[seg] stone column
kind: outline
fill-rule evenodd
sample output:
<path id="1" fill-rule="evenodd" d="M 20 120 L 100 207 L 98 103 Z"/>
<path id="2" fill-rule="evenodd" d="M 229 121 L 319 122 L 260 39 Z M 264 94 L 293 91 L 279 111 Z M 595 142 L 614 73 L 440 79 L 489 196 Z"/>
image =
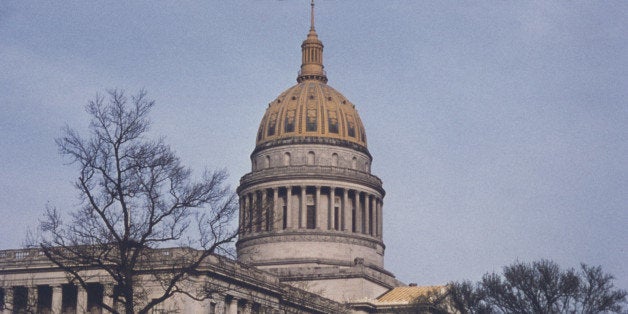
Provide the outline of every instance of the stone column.
<path id="1" fill-rule="evenodd" d="M 87 300 L 87 291 L 83 286 L 79 285 L 77 287 L 78 292 L 77 296 L 77 300 L 76 309 L 77 314 L 83 313 L 87 313 L 88 312 L 87 305 L 88 307 Z"/>
<path id="2" fill-rule="evenodd" d="M 324 221 L 324 217 L 320 199 L 321 199 L 321 188 L 320 186 L 316 186 L 315 203 L 315 228 L 318 229 L 323 229 Z"/>
<path id="3" fill-rule="evenodd" d="M 336 230 L 335 225 L 339 222 L 336 222 L 335 209 L 335 187 L 331 186 L 330 187 L 330 192 L 329 197 L 330 199 L 328 209 L 328 213 L 329 220 L 328 229 L 335 230 Z"/>
<path id="4" fill-rule="evenodd" d="M 374 197 L 374 213 L 373 236 L 377 237 L 379 233 L 379 205 L 378 207 L 379 199 L 376 197 Z"/>
<path id="5" fill-rule="evenodd" d="M 372 210 L 370 207 L 371 203 L 370 202 L 370 195 L 366 193 L 365 192 L 364 205 L 364 234 L 370 234 L 370 224 L 371 216 L 370 211 Z"/>
<path id="6" fill-rule="evenodd" d="M 224 314 L 225 304 L 224 300 L 221 300 L 217 299 L 214 304 L 215 304 L 214 311 L 215 309 L 214 314 Z M 211 312 L 209 313 L 211 314 Z"/>
<path id="7" fill-rule="evenodd" d="M 240 233 L 243 233 L 243 228 L 245 224 L 244 205 L 245 207 L 244 197 L 239 197 L 239 223 Z"/>
<path id="8" fill-rule="evenodd" d="M 376 236 L 377 232 L 377 213 L 376 198 L 377 197 L 373 196 L 371 198 L 371 208 L 372 214 L 371 225 L 370 234 L 374 236 Z"/>
<path id="9" fill-rule="evenodd" d="M 306 186 L 301 186 L 301 200 L 300 204 L 301 204 L 299 211 L 299 228 L 305 228 L 307 227 L 306 222 L 307 207 L 306 198 Z"/>
<path id="10" fill-rule="evenodd" d="M 379 211 L 379 230 L 378 235 L 381 240 L 383 237 L 383 200 L 380 199 L 378 205 Z"/>
<path id="11" fill-rule="evenodd" d="M 103 299 L 102 301 L 103 305 L 113 308 L 114 304 L 113 293 L 114 284 L 103 284 Z M 108 311 L 104 310 L 104 307 L 102 313 L 108 313 Z"/>
<path id="12" fill-rule="evenodd" d="M 272 225 L 272 230 L 277 231 L 282 229 L 283 225 L 283 213 L 280 207 L 279 196 L 279 188 L 275 187 L 274 189 L 273 187 L 273 213 L 271 221 Z"/>
<path id="13" fill-rule="evenodd" d="M 260 215 L 259 219 L 261 220 L 261 231 L 268 231 L 270 226 L 268 224 L 270 212 L 271 209 L 269 205 L 267 194 L 267 190 L 264 188 L 261 192 L 261 198 Z"/>
<path id="14" fill-rule="evenodd" d="M 256 215 L 256 196 L 255 192 L 251 192 L 248 196 L 249 196 L 249 212 L 250 228 L 250 232 L 252 233 L 256 231 L 257 220 Z"/>
<path id="15" fill-rule="evenodd" d="M 245 219 L 243 227 L 245 233 L 250 233 L 252 230 L 251 210 L 251 206 L 250 197 L 248 193 L 244 195 L 244 204 L 245 202 L 244 209 L 244 213 Z"/>
<path id="16" fill-rule="evenodd" d="M 360 199 L 361 192 L 357 191 L 355 191 L 355 216 L 356 228 L 355 232 L 358 233 L 362 233 L 362 219 L 363 221 L 362 212 L 362 208 L 361 204 Z"/>
<path id="17" fill-rule="evenodd" d="M 12 314 L 13 302 L 13 292 L 14 294 L 13 287 L 8 286 L 10 287 L 3 287 L 5 295 L 4 298 L 4 308 L 2 312 L 4 314 Z"/>
<path id="18" fill-rule="evenodd" d="M 62 312 L 62 286 L 60 285 L 54 285 L 56 286 L 52 286 L 52 300 L 51 309 L 53 314 L 61 314 Z"/>
<path id="19" fill-rule="evenodd" d="M 36 286 L 29 286 L 28 289 L 28 306 L 33 309 L 37 310 L 38 308 L 38 298 L 39 300 L 38 293 L 38 287 Z"/>
<path id="20" fill-rule="evenodd" d="M 343 220 L 344 223 L 342 227 L 344 232 L 345 231 L 351 232 L 351 207 L 349 201 L 348 193 L 348 189 L 344 189 L 343 192 L 343 200 L 342 207 L 343 215 L 344 219 Z"/>
<path id="21" fill-rule="evenodd" d="M 287 186 L 286 189 L 286 228 L 289 229 L 293 229 L 294 224 L 293 223 L 292 218 L 293 220 L 293 215 L 292 200 L 291 202 L 292 196 L 292 186 Z"/>

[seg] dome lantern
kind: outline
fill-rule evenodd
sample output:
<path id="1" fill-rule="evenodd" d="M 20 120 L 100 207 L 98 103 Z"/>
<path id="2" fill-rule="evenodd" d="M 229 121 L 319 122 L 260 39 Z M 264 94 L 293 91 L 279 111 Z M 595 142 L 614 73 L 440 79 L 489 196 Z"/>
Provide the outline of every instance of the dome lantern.
<path id="1" fill-rule="evenodd" d="M 310 30 L 307 36 L 306 40 L 304 40 L 301 46 L 302 50 L 302 64 L 296 81 L 300 83 L 305 80 L 319 80 L 326 84 L 327 79 L 323 63 L 323 44 L 318 38 L 314 25 L 314 1 L 312 0 L 311 5 L 311 23 Z"/>

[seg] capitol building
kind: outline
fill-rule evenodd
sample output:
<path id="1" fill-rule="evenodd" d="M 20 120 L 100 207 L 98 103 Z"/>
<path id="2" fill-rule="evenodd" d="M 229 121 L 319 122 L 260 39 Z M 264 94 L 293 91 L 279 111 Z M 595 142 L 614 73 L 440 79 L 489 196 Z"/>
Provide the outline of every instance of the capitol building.
<path id="1" fill-rule="evenodd" d="M 251 154 L 251 171 L 242 177 L 238 188 L 240 233 L 236 244 L 237 260 L 219 256 L 211 256 L 200 266 L 198 275 L 189 286 L 200 287 L 209 282 L 218 289 L 206 300 L 195 300 L 184 295 L 178 295 L 159 305 L 152 313 L 382 313 L 419 312 L 416 302 L 419 297 L 440 287 L 419 287 L 414 284 L 406 285 L 395 277 L 384 265 L 385 245 L 383 241 L 384 198 L 386 193 L 380 179 L 370 171 L 374 158 L 368 150 L 366 129 L 361 120 L 356 105 L 328 84 L 323 59 L 323 45 L 314 27 L 314 7 L 312 3 L 311 27 L 301 46 L 302 60 L 296 83 L 270 101 L 255 135 L 255 147 Z M 117 306 L 112 292 L 115 288 L 105 275 L 94 274 L 86 287 L 69 283 L 66 275 L 35 249 L 0 251 L 0 303 L 3 313 L 106 313 L 99 305 Z M 182 249 L 161 249 L 164 260 L 181 253 Z M 150 287 L 151 282 L 141 283 Z"/>

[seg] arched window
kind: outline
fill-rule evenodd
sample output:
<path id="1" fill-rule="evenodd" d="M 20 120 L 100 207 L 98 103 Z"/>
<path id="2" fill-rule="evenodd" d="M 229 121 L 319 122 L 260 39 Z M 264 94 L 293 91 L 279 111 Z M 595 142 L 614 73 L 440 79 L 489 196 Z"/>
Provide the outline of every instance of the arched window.
<path id="1" fill-rule="evenodd" d="M 352 158 L 351 169 L 357 169 L 357 158 L 355 157 Z"/>
<path id="2" fill-rule="evenodd" d="M 290 166 L 291 160 L 291 156 L 289 152 L 285 152 L 287 153 L 284 153 L 283 160 L 283 165 L 286 166 Z"/>
<path id="3" fill-rule="evenodd" d="M 315 153 L 311 151 L 309 153 L 308 151 L 306 163 L 308 165 L 314 165 L 315 161 Z"/>
<path id="4" fill-rule="evenodd" d="M 270 156 L 266 155 L 268 156 L 265 156 L 264 167 L 265 169 L 270 167 Z"/>
<path id="5" fill-rule="evenodd" d="M 337 167 L 338 165 L 338 154 L 334 153 L 332 155 L 332 159 L 331 164 L 333 167 Z"/>

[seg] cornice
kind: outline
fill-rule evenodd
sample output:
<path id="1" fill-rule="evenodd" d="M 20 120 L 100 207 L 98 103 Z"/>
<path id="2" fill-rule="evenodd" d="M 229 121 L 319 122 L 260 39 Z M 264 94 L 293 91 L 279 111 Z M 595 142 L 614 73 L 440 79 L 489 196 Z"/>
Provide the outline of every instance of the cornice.
<path id="1" fill-rule="evenodd" d="M 379 192 L 384 197 L 385 191 L 382 186 L 382 180 L 376 176 L 369 173 L 357 170 L 331 166 L 309 165 L 300 165 L 298 166 L 289 166 L 268 168 L 248 173 L 243 176 L 240 180 L 240 185 L 237 189 L 238 193 L 247 188 L 258 184 L 283 180 L 292 180 L 315 179 L 329 180 L 335 182 L 344 182 L 360 184 L 367 186 Z"/>
<path id="2" fill-rule="evenodd" d="M 304 229 L 298 230 L 292 230 L 277 232 L 252 234 L 243 236 L 235 243 L 238 250 L 251 246 L 272 243 L 301 242 L 322 242 L 327 243 L 332 242 L 353 245 L 357 245 L 370 248 L 375 250 L 379 247 L 385 251 L 385 244 L 379 239 L 368 236 L 351 233 Z"/>
<path id="3" fill-rule="evenodd" d="M 353 149 L 367 155 L 371 159 L 373 158 L 367 148 L 367 147 L 345 140 L 326 137 L 308 136 L 296 136 L 292 137 L 281 138 L 262 143 L 256 146 L 251 155 L 251 157 L 264 150 L 273 147 L 292 145 L 311 144 L 315 144 L 337 146 Z"/>

